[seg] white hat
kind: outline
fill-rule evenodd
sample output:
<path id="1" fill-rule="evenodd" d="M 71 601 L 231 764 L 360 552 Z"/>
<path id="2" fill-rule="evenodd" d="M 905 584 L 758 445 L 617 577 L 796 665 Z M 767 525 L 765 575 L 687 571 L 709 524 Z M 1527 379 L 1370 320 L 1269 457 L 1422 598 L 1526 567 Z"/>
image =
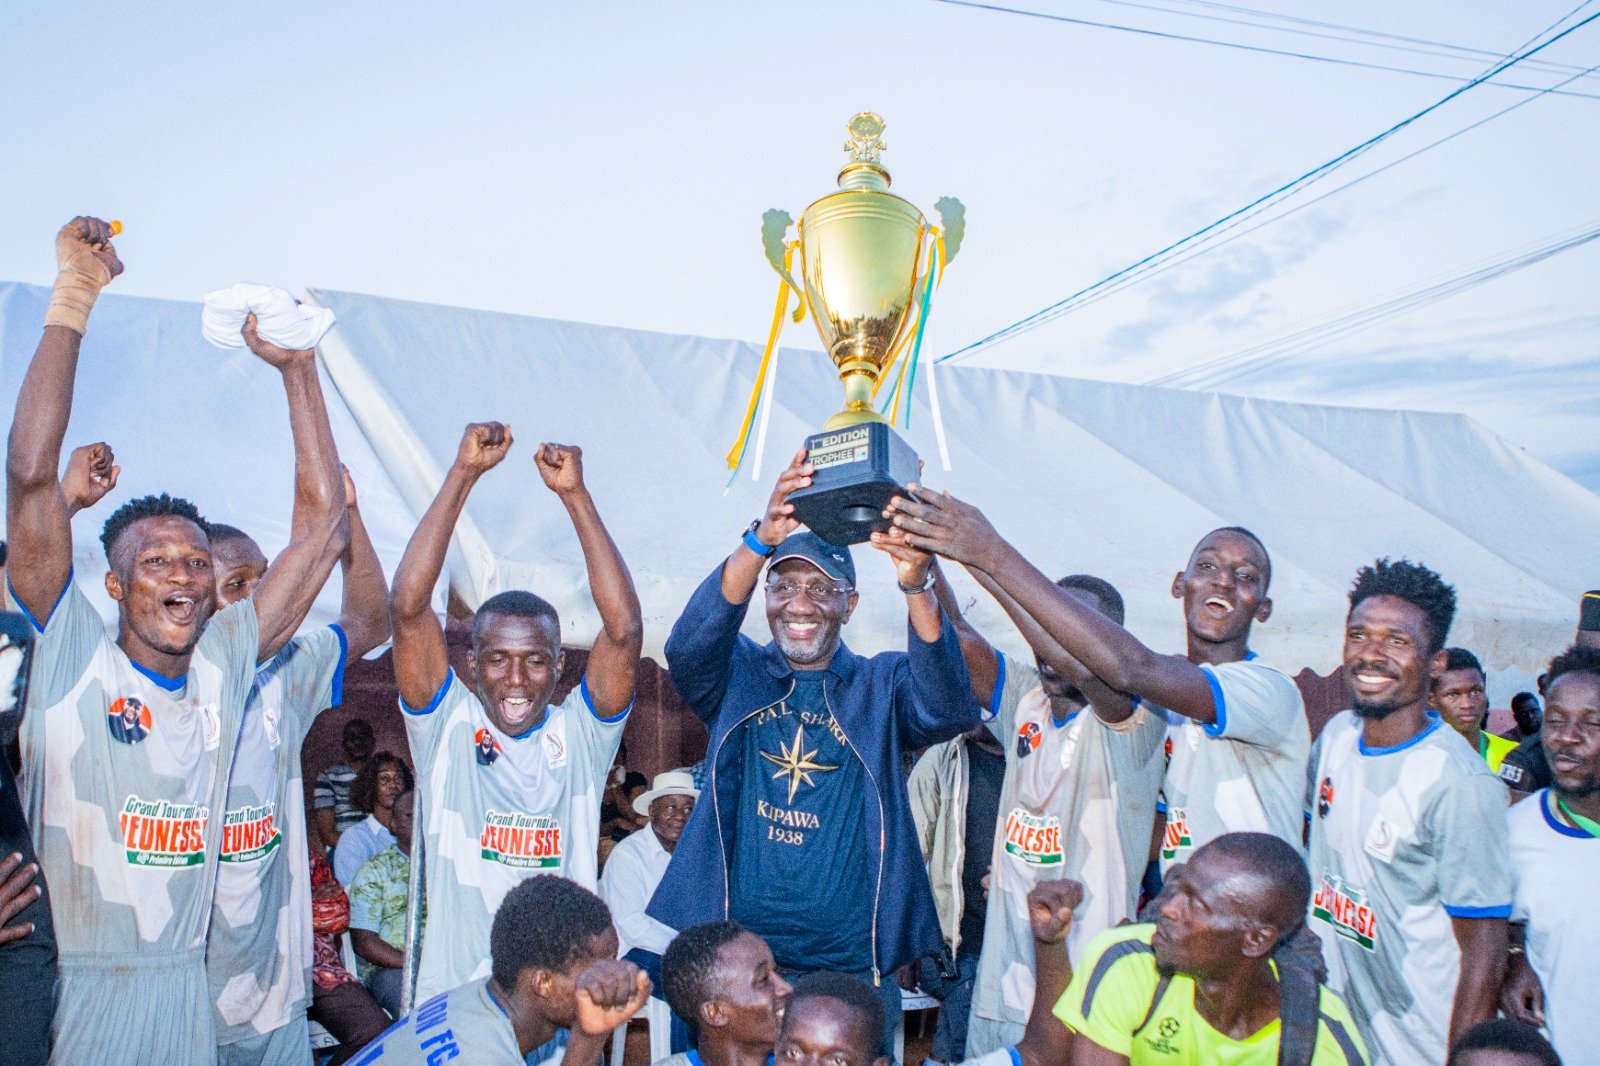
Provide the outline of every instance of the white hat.
<path id="1" fill-rule="evenodd" d="M 689 772 L 675 770 L 662 773 L 655 777 L 652 788 L 635 799 L 633 805 L 636 812 L 642 816 L 648 816 L 650 804 L 656 799 L 668 795 L 685 795 L 697 799 L 700 791 L 694 787 L 694 779 Z"/>

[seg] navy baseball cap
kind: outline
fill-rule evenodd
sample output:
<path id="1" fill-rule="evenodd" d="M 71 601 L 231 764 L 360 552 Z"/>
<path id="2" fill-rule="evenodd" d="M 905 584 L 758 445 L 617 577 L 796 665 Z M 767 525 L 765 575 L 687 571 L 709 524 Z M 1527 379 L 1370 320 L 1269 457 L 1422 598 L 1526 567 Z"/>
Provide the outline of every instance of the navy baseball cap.
<path id="1" fill-rule="evenodd" d="M 792 534 L 779 544 L 773 552 L 770 565 L 774 566 L 788 559 L 802 559 L 814 565 L 830 578 L 854 587 L 856 582 L 856 573 L 849 547 L 834 545 L 808 530 Z"/>

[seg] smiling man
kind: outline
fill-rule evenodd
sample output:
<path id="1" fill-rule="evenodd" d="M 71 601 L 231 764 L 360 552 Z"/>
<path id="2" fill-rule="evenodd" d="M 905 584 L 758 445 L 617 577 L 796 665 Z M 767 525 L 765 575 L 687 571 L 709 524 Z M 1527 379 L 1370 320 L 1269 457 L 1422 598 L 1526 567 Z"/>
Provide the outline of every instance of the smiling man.
<path id="1" fill-rule="evenodd" d="M 289 351 L 261 341 L 250 318 L 243 335 L 252 352 L 280 373 L 288 398 L 295 457 L 295 497 L 291 539 L 249 599 L 219 610 L 212 552 L 205 524 L 193 504 L 163 494 L 129 501 L 109 517 L 101 537 L 110 567 L 104 583 L 119 612 L 115 640 L 73 577 L 69 503 L 57 480 L 62 441 L 68 423 L 82 338 L 98 291 L 122 270 L 104 221 L 78 217 L 57 234 L 58 278 L 41 340 L 22 384 L 10 437 L 7 477 L 11 593 L 40 630 L 21 740 L 29 819 L 51 892 L 61 969 L 53 1061 L 212 1063 L 217 1052 L 203 956 L 221 847 L 228 772 L 257 663 L 276 656 L 298 627 L 341 552 L 347 535 L 340 472 L 311 350 Z"/>
<path id="2" fill-rule="evenodd" d="M 1222 527 L 1202 537 L 1171 585 L 1171 595 L 1183 603 L 1187 655 L 1159 655 L 1110 618 L 1051 581 L 999 535 L 977 507 L 914 485 L 911 497 L 896 497 L 890 504 L 894 522 L 915 546 L 955 560 L 986 574 L 1069 655 L 1110 688 L 1171 712 L 1177 719 L 1169 734 L 1170 759 L 1163 784 L 1167 819 L 1161 855 L 1163 869 L 1184 860 L 1193 849 L 1228 831 L 1262 831 L 1298 847 L 1303 836 L 1299 794 L 1310 743 L 1301 693 L 1287 675 L 1257 658 L 1249 647 L 1252 626 L 1271 617 L 1271 560 L 1257 536 L 1241 527 Z"/>
<path id="3" fill-rule="evenodd" d="M 888 1011 L 899 1012 L 898 967 L 939 950 L 942 938 L 908 803 L 902 754 L 955 736 L 980 722 L 955 628 L 933 595 L 932 558 L 919 551 L 891 554 L 908 613 L 908 650 L 863 658 L 846 648 L 840 636 L 859 600 L 850 550 L 800 531 L 787 496 L 812 482 L 803 452 L 780 476 L 763 515 L 745 531 L 742 543 L 702 582 L 673 628 L 665 649 L 673 683 L 708 729 L 708 795 L 697 805 L 648 912 L 675 929 L 731 917 L 766 940 L 786 975 L 825 969 L 860 975 L 875 986 Z M 739 632 L 765 569 L 765 615 L 774 640 L 762 646 Z"/>
<path id="4" fill-rule="evenodd" d="M 1365 1066 L 1367 1055 L 1346 1007 L 1338 996 L 1308 980 L 1291 981 L 1275 961 L 1302 925 L 1311 889 L 1305 866 L 1295 849 L 1264 833 L 1233 833 L 1204 845 L 1168 880 L 1154 924 L 1135 924 L 1107 931 L 1090 943 L 1054 1013 L 1075 1034 L 1068 1060 L 1072 1066 L 1213 1066 L 1275 1066 L 1284 1061 L 1326 1066 Z"/>
<path id="5" fill-rule="evenodd" d="M 687 1020 L 696 1037 L 696 1048 L 661 1059 L 655 1066 L 769 1066 L 792 986 L 779 974 L 772 952 L 765 942 L 732 920 L 694 925 L 671 941 L 660 963 L 666 999 L 675 1014 Z"/>
<path id="6" fill-rule="evenodd" d="M 1475 1024 L 1494 1017 L 1505 960 L 1512 887 L 1506 839 L 1506 790 L 1477 753 L 1451 732 L 1429 708 L 1430 682 L 1449 662 L 1444 646 L 1456 607 L 1455 591 L 1424 565 L 1384 559 L 1359 571 L 1352 589 L 1343 650 L 1343 675 L 1354 695 L 1353 708 L 1332 718 L 1316 743 L 1306 797 L 1310 826 L 1310 864 L 1315 889 L 1310 924 L 1322 940 L 1331 986 L 1347 999 L 1378 1062 L 1403 1066 L 1443 1063 L 1453 1040 Z"/>
<path id="7" fill-rule="evenodd" d="M 1513 948 L 1501 1002 L 1506 1014 L 1548 1029 L 1557 1050 L 1569 1064 L 1593 1060 L 1595 1047 L 1592 1026 L 1600 932 L 1593 905 L 1594 887 L 1600 884 L 1600 648 L 1575 645 L 1551 661 L 1546 678 L 1546 709 L 1541 733 L 1553 780 L 1552 786 L 1516 804 L 1507 816 L 1514 883 Z"/>
<path id="8" fill-rule="evenodd" d="M 510 426 L 489 422 L 468 425 L 445 481 L 412 537 L 395 576 L 391 600 L 396 678 L 417 771 L 425 850 L 427 917 L 417 981 L 419 1001 L 489 974 L 489 933 L 499 904 L 516 884 L 535 874 L 561 874 L 591 889 L 595 884 L 601 790 L 631 708 L 642 641 L 642 614 L 627 567 L 604 525 L 583 479 L 581 451 L 574 446 L 541 444 L 534 457 L 542 482 L 561 500 L 576 531 L 601 625 L 590 652 L 585 676 L 560 705 L 551 705 L 562 669 L 561 624 L 554 606 L 528 591 L 504 591 L 485 600 L 474 618 L 466 678 L 456 677 L 447 659 L 444 631 L 430 604 L 454 527 L 476 480 L 503 460 L 513 442 Z"/>

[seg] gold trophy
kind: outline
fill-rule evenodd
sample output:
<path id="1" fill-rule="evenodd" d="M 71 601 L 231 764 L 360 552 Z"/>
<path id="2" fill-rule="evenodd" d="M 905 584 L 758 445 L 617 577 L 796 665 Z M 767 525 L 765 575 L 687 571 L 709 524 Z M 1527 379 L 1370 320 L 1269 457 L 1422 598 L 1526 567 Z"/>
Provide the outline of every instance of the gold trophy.
<path id="1" fill-rule="evenodd" d="M 866 541 L 871 531 L 888 528 L 880 515 L 890 499 L 919 477 L 918 456 L 872 403 L 893 364 L 900 363 L 906 410 L 910 402 L 906 368 L 913 365 L 937 272 L 956 254 L 964 231 L 964 207 L 949 196 L 935 204 L 943 226 L 932 227 L 915 205 L 889 192 L 890 176 L 881 163 L 883 119 L 865 111 L 849 121 L 848 161 L 838 175 L 838 190 L 812 203 L 800 217 L 797 242 L 785 242 L 791 217 L 782 210 L 767 211 L 763 219 L 763 242 L 770 264 L 803 300 L 796 321 L 807 306 L 844 387 L 845 407 L 826 421 L 821 432 L 806 437 L 807 459 L 816 468 L 812 485 L 789 496 L 798 518 L 825 540 L 842 545 Z M 802 283 L 796 283 L 789 269 L 797 250 Z"/>

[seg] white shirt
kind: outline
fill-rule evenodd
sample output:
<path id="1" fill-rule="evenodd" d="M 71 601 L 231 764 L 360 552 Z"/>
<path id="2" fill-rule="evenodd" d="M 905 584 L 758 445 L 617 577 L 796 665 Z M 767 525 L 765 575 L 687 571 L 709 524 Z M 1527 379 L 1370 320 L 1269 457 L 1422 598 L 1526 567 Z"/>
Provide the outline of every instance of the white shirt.
<path id="1" fill-rule="evenodd" d="M 1593 887 L 1600 883 L 1600 841 L 1555 819 L 1550 814 L 1548 790 L 1543 790 L 1515 804 L 1507 815 L 1512 874 L 1514 881 L 1513 921 L 1525 922 L 1526 955 L 1544 990 L 1547 1029 L 1563 1062 L 1577 1066 L 1600 1063 L 1600 1053 L 1589 1030 L 1593 1012 L 1596 981 L 1600 973 L 1600 925 L 1594 918 Z"/>
<path id="2" fill-rule="evenodd" d="M 646 909 L 670 862 L 671 854 L 663 848 L 652 826 L 647 826 L 627 836 L 616 845 L 607 860 L 601 879 L 600 894 L 610 909 L 620 943 L 619 956 L 634 947 L 660 955 L 676 936 L 676 931 L 646 914 Z"/>
<path id="3" fill-rule="evenodd" d="M 333 867 L 336 878 L 343 885 L 350 885 L 363 864 L 379 852 L 396 842 L 392 833 L 373 815 L 369 814 L 364 820 L 342 833 L 339 842 L 334 851 Z"/>

